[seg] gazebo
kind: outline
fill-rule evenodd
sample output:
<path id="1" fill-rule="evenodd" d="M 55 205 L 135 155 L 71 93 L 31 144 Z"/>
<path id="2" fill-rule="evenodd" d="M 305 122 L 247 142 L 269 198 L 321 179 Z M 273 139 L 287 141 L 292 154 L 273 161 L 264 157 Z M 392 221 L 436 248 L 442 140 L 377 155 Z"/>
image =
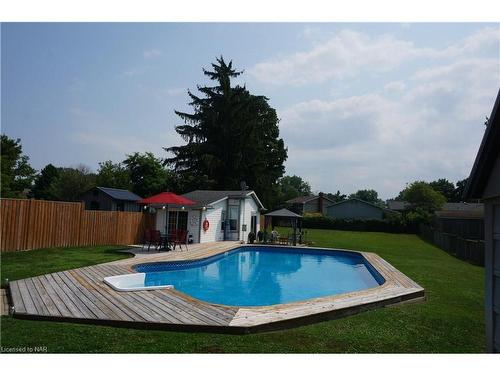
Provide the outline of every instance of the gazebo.
<path id="1" fill-rule="evenodd" d="M 270 212 L 264 215 L 265 217 L 265 228 L 266 232 L 270 221 L 274 218 L 289 219 L 293 229 L 293 245 L 296 246 L 297 240 L 297 227 L 300 226 L 302 216 L 291 211 L 285 208 Z"/>

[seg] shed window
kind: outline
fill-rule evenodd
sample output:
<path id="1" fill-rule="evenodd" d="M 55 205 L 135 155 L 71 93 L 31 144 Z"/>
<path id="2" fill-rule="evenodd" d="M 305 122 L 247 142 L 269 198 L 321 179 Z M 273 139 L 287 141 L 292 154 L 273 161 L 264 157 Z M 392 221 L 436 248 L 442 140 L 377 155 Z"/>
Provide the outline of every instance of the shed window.
<path id="1" fill-rule="evenodd" d="M 221 216 L 221 231 L 224 231 L 225 229 L 226 212 L 226 211 L 223 210 Z"/>
<path id="2" fill-rule="evenodd" d="M 232 231 L 237 231 L 238 225 L 238 219 L 239 211 L 239 207 L 231 207 L 230 205 L 229 210 L 229 230 Z"/>

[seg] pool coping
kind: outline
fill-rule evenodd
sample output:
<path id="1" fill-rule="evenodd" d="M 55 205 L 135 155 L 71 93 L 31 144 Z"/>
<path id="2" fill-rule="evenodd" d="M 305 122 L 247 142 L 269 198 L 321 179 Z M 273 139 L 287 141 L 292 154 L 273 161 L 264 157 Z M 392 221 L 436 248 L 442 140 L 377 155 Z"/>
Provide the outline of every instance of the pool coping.
<path id="1" fill-rule="evenodd" d="M 52 274 L 9 282 L 11 300 L 14 307 L 14 316 L 19 318 L 52 320 L 133 327 L 138 328 L 235 333 L 239 334 L 283 329 L 351 315 L 368 310 L 400 303 L 425 300 L 425 290 L 419 285 L 375 253 L 344 249 L 335 249 L 316 247 L 304 247 L 304 252 L 308 249 L 327 251 L 341 251 L 361 254 L 385 280 L 383 284 L 375 287 L 353 292 L 276 305 L 244 307 L 220 305 L 199 300 L 174 289 L 166 289 L 151 291 L 111 292 L 112 288 L 104 283 L 104 277 L 128 272 L 135 273 L 132 266 L 145 263 L 190 260 L 200 260 L 232 250 L 238 247 L 263 246 L 258 244 L 216 243 L 212 246 L 207 244 L 199 250 L 191 251 L 162 253 L 130 258 L 83 268 L 55 273 L 55 280 L 65 280 L 76 291 L 69 298 L 79 298 L 78 291 L 89 294 L 88 299 L 93 300 L 96 307 L 104 296 L 103 304 L 112 301 L 119 310 L 126 311 L 126 305 L 121 306 L 117 301 L 124 298 L 142 301 L 145 305 L 144 309 L 154 310 L 153 306 L 160 306 L 162 311 L 150 312 L 144 319 L 110 319 L 103 313 L 101 317 L 87 319 L 69 314 L 64 314 L 58 309 L 50 313 L 47 302 L 40 303 L 48 306 L 36 307 L 38 299 L 43 300 L 44 293 L 57 286 L 43 286 L 48 280 L 52 280 Z M 189 319 L 189 308 L 204 310 L 207 317 L 202 323 L 195 319 Z M 27 302 L 26 292 L 27 286 L 37 289 L 35 293 L 28 291 L 29 295 L 41 296 Z M 174 313 L 186 316 L 175 318 L 182 323 L 171 323 L 169 319 Z M 34 301 L 34 306 L 30 309 L 24 303 Z M 180 311 L 178 304 L 186 305 L 186 310 Z M 276 247 L 287 248 L 290 246 L 272 245 Z M 162 306 L 158 305 L 158 298 L 162 299 Z M 88 277 L 85 281 L 81 281 L 81 277 Z M 25 311 L 16 307 L 25 307 Z M 168 304 L 172 302 L 171 311 Z"/>

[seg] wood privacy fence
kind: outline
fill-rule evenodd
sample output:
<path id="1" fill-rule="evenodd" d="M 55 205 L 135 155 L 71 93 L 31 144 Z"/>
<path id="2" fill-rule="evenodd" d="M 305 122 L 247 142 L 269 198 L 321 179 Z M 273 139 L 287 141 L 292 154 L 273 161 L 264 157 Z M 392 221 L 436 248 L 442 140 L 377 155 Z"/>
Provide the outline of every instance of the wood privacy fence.
<path id="1" fill-rule="evenodd" d="M 456 234 L 442 232 L 424 225 L 420 225 L 420 236 L 425 240 L 432 243 L 436 246 L 460 259 L 470 262 L 477 265 L 484 266 L 485 256 L 485 245 L 484 240 L 472 239 L 464 238 Z"/>
<path id="2" fill-rule="evenodd" d="M 48 247 L 88 246 L 97 245 L 127 245 L 141 242 L 143 237 L 144 229 L 154 227 L 154 216 L 140 212 L 98 211 L 88 211 L 84 209 L 84 204 L 80 202 L 65 202 L 19 199 L 0 199 L 0 250 L 3 252 L 34 249 Z"/>

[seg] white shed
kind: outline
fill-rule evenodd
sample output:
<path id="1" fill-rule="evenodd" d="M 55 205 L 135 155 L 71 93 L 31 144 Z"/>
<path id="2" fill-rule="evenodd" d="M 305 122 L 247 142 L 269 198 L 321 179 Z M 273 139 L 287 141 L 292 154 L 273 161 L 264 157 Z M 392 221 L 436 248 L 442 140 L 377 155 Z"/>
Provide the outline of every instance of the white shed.
<path id="1" fill-rule="evenodd" d="M 236 191 L 196 190 L 182 195 L 182 196 L 196 202 L 195 206 L 183 207 L 169 206 L 169 220 L 168 227 L 170 232 L 174 229 L 187 229 L 189 239 L 194 243 L 199 243 L 228 240 L 235 241 L 239 240 L 246 241 L 250 232 L 257 233 L 260 229 L 260 212 L 264 207 L 253 190 Z M 160 207 L 156 207 L 156 229 L 165 232 L 167 227 L 165 210 Z"/>

